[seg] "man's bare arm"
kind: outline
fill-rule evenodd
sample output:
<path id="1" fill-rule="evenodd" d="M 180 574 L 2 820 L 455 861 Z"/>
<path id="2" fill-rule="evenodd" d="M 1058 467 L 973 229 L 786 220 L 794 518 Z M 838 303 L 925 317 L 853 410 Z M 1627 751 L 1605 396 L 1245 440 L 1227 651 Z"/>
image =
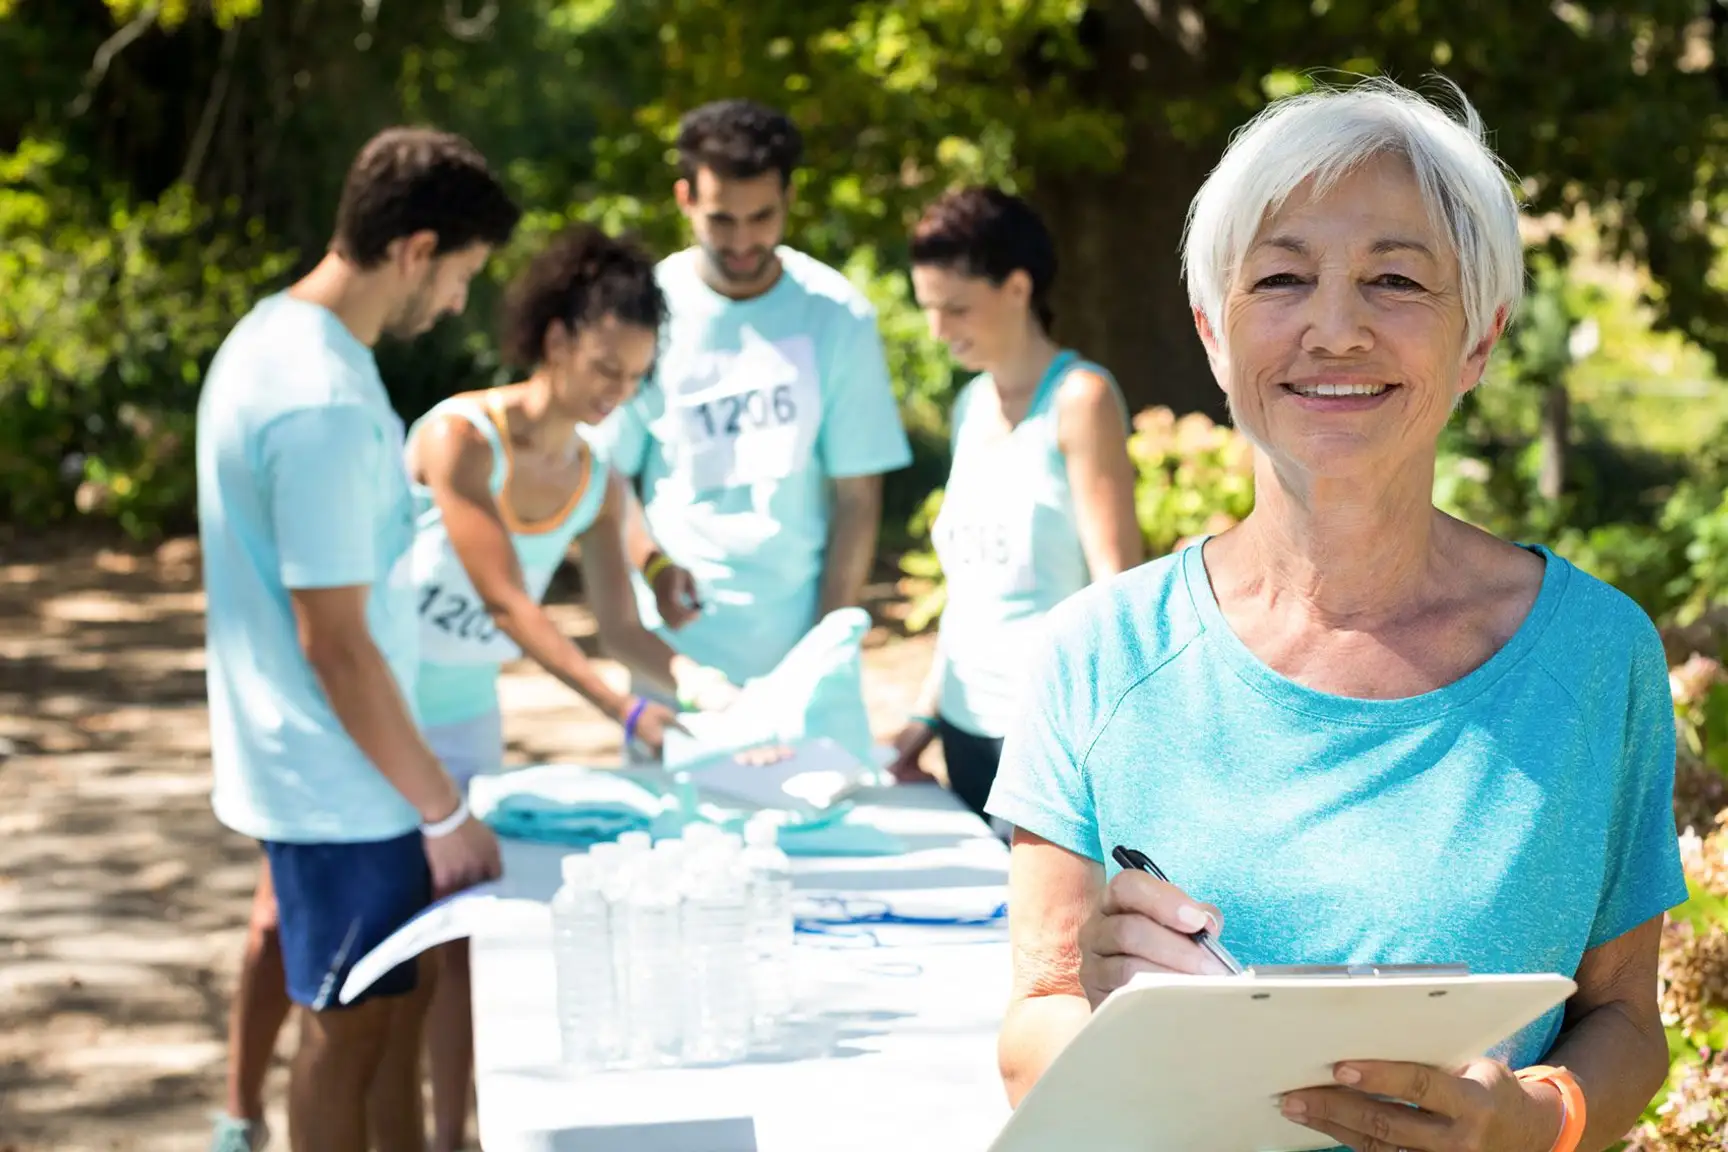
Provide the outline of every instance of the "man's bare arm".
<path id="1" fill-rule="evenodd" d="M 879 475 L 838 478 L 834 480 L 834 497 L 820 593 L 818 619 L 837 609 L 860 604 L 876 551 L 882 506 L 882 481 Z"/>
<path id="2" fill-rule="evenodd" d="M 456 786 L 421 736 L 388 664 L 371 637 L 366 618 L 367 586 L 292 589 L 291 595 L 301 647 L 345 731 L 386 778 L 418 811 L 423 823 L 434 823 L 452 815 L 461 800 Z"/>

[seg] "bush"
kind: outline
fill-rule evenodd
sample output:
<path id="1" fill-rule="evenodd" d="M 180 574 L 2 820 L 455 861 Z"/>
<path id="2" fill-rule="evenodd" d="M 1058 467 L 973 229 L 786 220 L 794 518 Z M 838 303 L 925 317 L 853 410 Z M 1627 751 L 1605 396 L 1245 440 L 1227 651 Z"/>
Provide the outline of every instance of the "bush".
<path id="1" fill-rule="evenodd" d="M 1244 518 L 1253 507 L 1253 454 L 1247 440 L 1238 432 L 1197 412 L 1177 418 L 1170 408 L 1155 407 L 1135 416 L 1128 450 L 1136 472 L 1135 508 L 1149 557 L 1164 556 L 1196 536 L 1224 531 Z"/>
<path id="2" fill-rule="evenodd" d="M 927 323 L 912 294 L 907 274 L 899 270 L 883 271 L 873 248 L 857 249 L 843 267 L 850 280 L 875 306 L 887 364 L 913 457 L 911 465 L 884 478 L 882 548 L 891 552 L 915 546 L 928 536 L 928 521 L 918 521 L 921 513 L 929 508 L 931 496 L 945 481 L 950 456 L 949 413 L 965 374 L 954 366 L 942 346 L 929 335 Z M 898 530 L 901 524 L 909 524 L 904 535 Z"/>
<path id="3" fill-rule="evenodd" d="M 1675 552 L 1677 571 L 1667 590 L 1676 610 L 1677 623 L 1690 623 L 1728 599 L 1728 489 L 1728 469 L 1717 466 L 1701 469 L 1699 475 L 1681 484 L 1663 508 L 1657 527 Z"/>
<path id="4" fill-rule="evenodd" d="M 1720 1152 L 1723 1146 L 1722 1133 L 1728 1129 L 1728 1052 L 1706 1052 L 1678 1066 L 1671 1081 L 1672 1086 L 1655 1113 L 1645 1120 L 1626 1147 L 1627 1152 Z"/>
<path id="5" fill-rule="evenodd" d="M 1533 443 L 1517 444 L 1485 434 L 1466 416 L 1447 429 L 1437 467 L 1435 499 L 1440 508 L 1506 539 L 1547 545 L 1560 555 L 1633 597 L 1654 620 L 1688 624 L 1728 596 L 1728 499 L 1724 495 L 1728 466 L 1710 456 L 1688 462 L 1622 445 L 1586 421 L 1574 445 L 1567 493 L 1554 505 L 1542 500 L 1536 492 L 1537 455 Z"/>
<path id="6" fill-rule="evenodd" d="M 28 139 L 0 159 L 0 519 L 38 527 L 80 514 L 113 520 L 134 537 L 147 538 L 188 521 L 194 496 L 192 435 L 197 393 L 206 364 L 230 327 L 290 262 L 264 242 L 260 228 L 204 212 L 181 187 L 150 203 L 132 203 L 117 194 L 103 201 L 79 189 L 59 147 Z"/>

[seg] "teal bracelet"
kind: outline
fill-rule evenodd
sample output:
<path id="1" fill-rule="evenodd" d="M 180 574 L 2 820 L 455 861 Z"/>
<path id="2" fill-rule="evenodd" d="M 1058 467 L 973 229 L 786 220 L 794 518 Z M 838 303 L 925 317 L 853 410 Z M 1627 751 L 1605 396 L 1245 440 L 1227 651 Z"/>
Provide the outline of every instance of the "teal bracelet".
<path id="1" fill-rule="evenodd" d="M 920 714 L 913 714 L 908 718 L 912 721 L 923 725 L 932 730 L 936 730 L 939 726 L 939 722 L 936 717 Z"/>

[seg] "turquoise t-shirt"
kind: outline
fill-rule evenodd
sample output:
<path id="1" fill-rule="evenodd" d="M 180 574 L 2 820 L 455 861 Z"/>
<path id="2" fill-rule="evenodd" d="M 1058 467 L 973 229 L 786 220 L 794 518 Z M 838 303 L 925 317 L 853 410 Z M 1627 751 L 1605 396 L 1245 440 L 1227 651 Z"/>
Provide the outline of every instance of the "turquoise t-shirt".
<path id="1" fill-rule="evenodd" d="M 1049 615 L 1049 639 L 1034 668 L 1025 707 L 1008 737 L 988 811 L 1084 857 L 1105 862 L 1115 844 L 1143 849 L 1185 891 L 1222 909 L 1224 943 L 1243 964 L 1463 962 L 1478 973 L 1575 973 L 1583 955 L 1687 899 L 1672 809 L 1675 739 L 1664 652 L 1654 626 L 1632 600 L 1544 549 L 1544 581 L 1527 619 L 1504 647 L 1477 669 L 1442 689 L 1401 700 L 1354 700 L 1301 687 L 1264 666 L 1228 627 L 1212 593 L 1198 544 L 1081 592 Z M 1562 1012 L 1557 1008 L 1493 1053 L 1517 1068 L 1541 1061 L 1557 1038 Z"/>
<path id="2" fill-rule="evenodd" d="M 879 474 L 908 465 L 910 451 L 891 388 L 874 309 L 841 273 L 793 249 L 780 248 L 783 274 L 769 291 L 751 300 L 734 301 L 707 287 L 698 272 L 699 249 L 687 249 L 663 260 L 657 273 L 671 312 L 653 380 L 596 430 L 596 440 L 622 474 L 640 478 L 649 528 L 665 555 L 693 573 L 705 606 L 702 616 L 665 637 L 676 649 L 740 682 L 771 671 L 816 621 L 834 478 Z M 637 581 L 643 619 L 652 626 L 660 624 L 651 594 Z"/>
<path id="3" fill-rule="evenodd" d="M 372 354 L 330 311 L 279 293 L 255 306 L 223 342 L 204 381 L 197 412 L 196 460 L 203 571 L 207 598 L 207 669 L 216 815 L 226 826 L 254 839 L 284 842 L 356 842 L 396 837 L 419 827 L 418 813 L 371 763 L 342 727 L 300 646 L 289 590 L 366 585 L 369 632 L 410 700 L 418 657 L 414 593 L 406 557 L 413 537 L 413 510 L 402 454 L 404 431 L 378 375 Z"/>
<path id="4" fill-rule="evenodd" d="M 961 391 L 953 410 L 953 459 L 941 510 L 933 527 L 933 539 L 948 595 L 938 631 L 944 670 L 938 711 L 951 725 L 976 735 L 999 738 L 1005 734 L 1017 700 L 1019 684 L 1039 641 L 1044 613 L 1090 583 L 1091 574 L 1079 534 L 1065 456 L 1059 442 L 1058 392 L 1071 371 L 1084 368 L 1114 382 L 1104 369 L 1064 350 L 1049 365 L 1022 420 L 1004 436 L 989 400 L 981 408 L 979 394 L 993 387 L 988 374 L 975 378 Z"/>
<path id="5" fill-rule="evenodd" d="M 522 655 L 519 647 L 497 628 L 456 553 L 430 489 L 412 483 L 416 514 L 416 535 L 412 551 L 412 568 L 419 616 L 421 660 L 416 679 L 416 702 L 421 722 L 428 727 L 464 722 L 498 708 L 497 681 L 501 665 Z M 594 524 L 604 504 L 609 471 L 602 455 L 590 447 L 586 481 L 560 514 L 541 524 L 517 524 L 509 516 L 512 542 L 527 590 L 537 602 L 542 600 L 572 541 Z M 513 456 L 502 431 L 503 417 L 496 404 L 497 393 L 489 393 L 484 403 L 467 397 L 451 397 L 430 410 L 409 430 L 409 443 L 429 421 L 453 414 L 467 420 L 485 437 L 493 454 L 490 489 L 497 500 L 509 479 Z"/>

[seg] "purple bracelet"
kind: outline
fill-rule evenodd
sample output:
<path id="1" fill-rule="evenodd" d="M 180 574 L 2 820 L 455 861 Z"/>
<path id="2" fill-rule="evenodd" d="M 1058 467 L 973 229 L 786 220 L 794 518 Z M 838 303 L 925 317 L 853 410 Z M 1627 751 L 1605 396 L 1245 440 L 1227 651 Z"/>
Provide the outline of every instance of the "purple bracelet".
<path id="1" fill-rule="evenodd" d="M 625 719 L 623 727 L 624 742 L 628 744 L 636 739 L 636 727 L 642 714 L 646 707 L 648 702 L 645 697 L 636 697 Z"/>

